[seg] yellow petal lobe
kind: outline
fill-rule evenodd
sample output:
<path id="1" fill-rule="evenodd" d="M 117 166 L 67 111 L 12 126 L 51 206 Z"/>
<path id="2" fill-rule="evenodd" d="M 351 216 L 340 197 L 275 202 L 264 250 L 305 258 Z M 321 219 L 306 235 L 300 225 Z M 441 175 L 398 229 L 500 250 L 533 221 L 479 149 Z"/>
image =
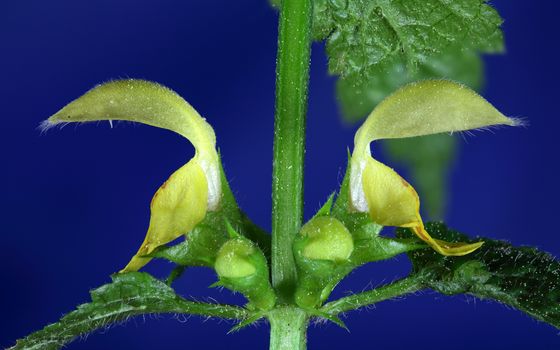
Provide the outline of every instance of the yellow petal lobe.
<path id="1" fill-rule="evenodd" d="M 368 157 L 363 171 L 362 180 L 363 189 L 369 208 L 370 217 L 378 224 L 386 226 L 406 227 L 411 229 L 413 233 L 428 244 L 440 254 L 450 256 L 459 256 L 468 254 L 479 248 L 484 242 L 470 243 L 452 243 L 433 239 L 425 229 L 419 212 L 420 206 L 419 197 L 414 188 L 392 169 L 372 158 Z"/>
<path id="2" fill-rule="evenodd" d="M 413 227 L 418 224 L 419 198 L 414 188 L 410 185 L 392 169 L 372 158 L 368 157 L 363 173 L 362 184 L 364 192 L 369 208 L 369 212 L 372 219 L 379 224 L 384 226 Z"/>
<path id="3" fill-rule="evenodd" d="M 119 272 L 137 271 L 152 259 L 143 256 L 151 253 L 157 248 L 170 242 L 192 230 L 205 216 L 207 210 L 208 190 L 206 176 L 196 159 L 193 159 L 172 174 L 169 178 L 158 190 L 154 196 L 150 205 L 151 213 L 149 228 L 144 241 L 138 251 L 125 268 Z"/>

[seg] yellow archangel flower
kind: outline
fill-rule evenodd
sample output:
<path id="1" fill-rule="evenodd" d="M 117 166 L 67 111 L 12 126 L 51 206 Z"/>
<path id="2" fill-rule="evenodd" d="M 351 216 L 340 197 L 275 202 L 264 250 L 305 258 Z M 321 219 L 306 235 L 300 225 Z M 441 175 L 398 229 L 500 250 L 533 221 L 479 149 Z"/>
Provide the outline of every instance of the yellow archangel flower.
<path id="1" fill-rule="evenodd" d="M 420 204 L 418 195 L 412 186 L 390 168 L 371 157 L 370 144 L 374 140 L 413 137 L 448 132 L 450 133 L 499 125 L 515 126 L 520 124 L 518 120 L 507 118 L 483 98 L 465 86 L 446 80 L 428 80 L 406 85 L 381 102 L 372 112 L 356 133 L 350 167 L 350 207 L 359 212 L 369 212 L 371 219 L 381 225 L 410 228 L 415 234 L 439 253 L 445 255 L 457 256 L 469 254 L 479 248 L 484 242 L 471 243 L 451 243 L 433 239 L 425 229 L 419 212 Z"/>
<path id="2" fill-rule="evenodd" d="M 192 159 L 172 174 L 166 182 L 157 190 L 150 205 L 151 213 L 149 227 L 144 242 L 125 268 L 121 272 L 137 271 L 152 259 L 144 256 L 151 253 L 158 247 L 170 242 L 193 229 L 205 216 L 207 211 L 212 211 L 218 208 L 221 197 L 220 168 L 218 155 L 215 147 L 216 141 L 213 129 L 196 111 L 193 107 L 173 91 L 156 83 L 140 80 L 119 80 L 97 86 L 82 96 L 67 105 L 41 124 L 44 130 L 56 125 L 73 122 L 108 121 L 118 120 L 138 122 L 173 131 L 188 139 L 195 146 L 196 154 Z"/>

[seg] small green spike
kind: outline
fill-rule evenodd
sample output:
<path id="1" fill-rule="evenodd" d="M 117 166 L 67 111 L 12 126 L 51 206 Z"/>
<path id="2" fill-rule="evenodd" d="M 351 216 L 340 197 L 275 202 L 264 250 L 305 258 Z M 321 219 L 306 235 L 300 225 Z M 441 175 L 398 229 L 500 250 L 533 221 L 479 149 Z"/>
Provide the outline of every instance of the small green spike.
<path id="1" fill-rule="evenodd" d="M 313 218 L 320 216 L 329 216 L 333 205 L 335 193 L 334 191 L 329 197 L 327 200 L 319 210 L 314 216 Z"/>
<path id="2" fill-rule="evenodd" d="M 253 315 L 243 320 L 229 330 L 227 334 L 231 334 L 241 330 L 242 329 L 254 323 L 264 317 L 264 313 L 260 312 Z"/>

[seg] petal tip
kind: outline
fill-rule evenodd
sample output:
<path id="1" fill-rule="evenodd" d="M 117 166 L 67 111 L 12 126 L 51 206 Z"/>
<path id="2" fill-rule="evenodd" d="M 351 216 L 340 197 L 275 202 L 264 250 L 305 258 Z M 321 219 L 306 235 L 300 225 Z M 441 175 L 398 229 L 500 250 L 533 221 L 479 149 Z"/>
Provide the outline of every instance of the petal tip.
<path id="1" fill-rule="evenodd" d="M 43 121 L 39 124 L 38 129 L 42 132 L 40 133 L 44 133 L 46 132 L 57 125 L 58 124 L 57 122 L 52 120 L 53 117 L 50 117 L 50 118 Z"/>
<path id="2" fill-rule="evenodd" d="M 507 119 L 509 119 L 510 123 L 507 125 L 515 127 L 525 127 L 529 126 L 529 121 L 523 118 L 513 118 L 511 117 Z"/>
<path id="3" fill-rule="evenodd" d="M 475 243 L 461 243 L 463 242 L 452 243 L 436 240 L 437 244 L 437 249 L 434 245 L 433 247 L 437 252 L 445 256 L 462 256 L 467 255 L 474 252 L 480 248 L 484 243 L 484 241 L 480 241 Z"/>

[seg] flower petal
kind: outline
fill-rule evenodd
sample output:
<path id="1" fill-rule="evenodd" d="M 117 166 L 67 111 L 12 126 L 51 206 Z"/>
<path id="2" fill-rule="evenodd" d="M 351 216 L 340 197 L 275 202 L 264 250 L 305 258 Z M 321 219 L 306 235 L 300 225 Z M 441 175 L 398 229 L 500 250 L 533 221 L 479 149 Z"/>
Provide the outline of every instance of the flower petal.
<path id="1" fill-rule="evenodd" d="M 506 117 L 482 97 L 466 86 L 447 80 L 425 80 L 406 85 L 385 99 L 373 110 L 356 135 L 356 144 L 368 144 L 375 140 L 384 139 L 413 137 L 448 132 L 455 132 L 482 128 L 494 125 L 503 125 L 516 126 L 520 124 L 519 120 Z"/>
<path id="2" fill-rule="evenodd" d="M 375 222 L 384 226 L 411 227 L 417 226 L 418 222 L 419 200 L 418 196 L 413 187 L 401 177 L 392 169 L 374 159 L 369 156 L 363 174 L 363 178 L 362 185 L 368 205 L 370 215 Z"/>
<path id="3" fill-rule="evenodd" d="M 414 188 L 392 169 L 374 159 L 369 157 L 363 172 L 363 188 L 368 205 L 370 217 L 377 223 L 386 226 L 408 227 L 421 239 L 427 243 L 435 250 L 443 255 L 452 255 L 457 256 L 467 254 L 479 248 L 484 242 L 478 242 L 473 244 L 463 243 L 450 243 L 443 241 L 433 239 L 425 229 L 419 213 L 420 204 L 418 195 Z"/>
<path id="4" fill-rule="evenodd" d="M 216 142 L 213 128 L 196 111 L 193 107 L 177 94 L 171 90 L 159 84 L 142 80 L 129 79 L 109 82 L 95 87 L 79 98 L 73 101 L 42 123 L 43 131 L 57 125 L 62 125 L 72 122 L 86 122 L 106 120 L 108 121 L 119 120 L 138 122 L 156 127 L 167 129 L 175 132 L 190 140 L 196 150 L 195 157 L 204 171 L 208 182 L 208 206 L 210 210 L 217 209 L 221 195 L 219 159 L 215 147 Z"/>
<path id="5" fill-rule="evenodd" d="M 152 199 L 150 224 L 144 241 L 136 254 L 121 272 L 136 271 L 152 259 L 144 257 L 158 247 L 170 242 L 193 229 L 205 216 L 207 210 L 217 210 L 222 195 L 219 158 L 215 146 L 216 142 L 213 128 L 186 101 L 173 91 L 161 85 L 147 81 L 130 79 L 114 81 L 97 86 L 79 98 L 73 101 L 41 124 L 44 130 L 56 125 L 74 122 L 87 122 L 105 120 L 120 120 L 138 122 L 176 132 L 191 141 L 196 151 L 194 158 L 174 173 L 170 177 L 156 193 Z"/>
<path id="6" fill-rule="evenodd" d="M 374 221 L 382 225 L 404 227 L 409 227 L 419 237 L 440 253 L 446 255 L 462 255 L 470 253 L 482 245 L 482 242 L 472 244 L 460 243 L 451 243 L 435 240 L 426 231 L 419 213 L 419 199 L 415 189 L 390 168 L 371 158 L 369 146 L 372 141 L 382 139 L 403 138 L 448 132 L 461 131 L 497 125 L 521 125 L 518 120 L 507 118 L 483 98 L 465 86 L 446 80 L 427 80 L 404 86 L 379 104 L 356 133 L 354 141 L 355 145 L 351 160 L 350 175 L 350 206 L 360 212 L 368 212 Z"/>
<path id="7" fill-rule="evenodd" d="M 143 256 L 149 254 L 158 247 L 168 243 L 189 232 L 204 218 L 207 211 L 207 198 L 208 194 L 206 176 L 196 160 L 191 160 L 171 175 L 169 179 L 158 189 L 151 202 L 151 215 L 149 227 L 144 241 L 138 251 L 125 268 L 119 272 L 137 271 L 152 259 Z"/>
<path id="8" fill-rule="evenodd" d="M 353 206 L 359 211 L 366 212 L 368 206 L 362 192 L 361 179 L 366 160 L 370 155 L 369 145 L 373 141 L 381 139 L 403 138 L 448 132 L 454 132 L 487 127 L 495 125 L 504 125 L 515 126 L 521 124 L 519 120 L 506 117 L 496 109 L 482 97 L 472 90 L 460 84 L 446 80 L 426 80 L 406 85 L 382 101 L 372 112 L 355 134 L 350 176 L 351 196 Z"/>

